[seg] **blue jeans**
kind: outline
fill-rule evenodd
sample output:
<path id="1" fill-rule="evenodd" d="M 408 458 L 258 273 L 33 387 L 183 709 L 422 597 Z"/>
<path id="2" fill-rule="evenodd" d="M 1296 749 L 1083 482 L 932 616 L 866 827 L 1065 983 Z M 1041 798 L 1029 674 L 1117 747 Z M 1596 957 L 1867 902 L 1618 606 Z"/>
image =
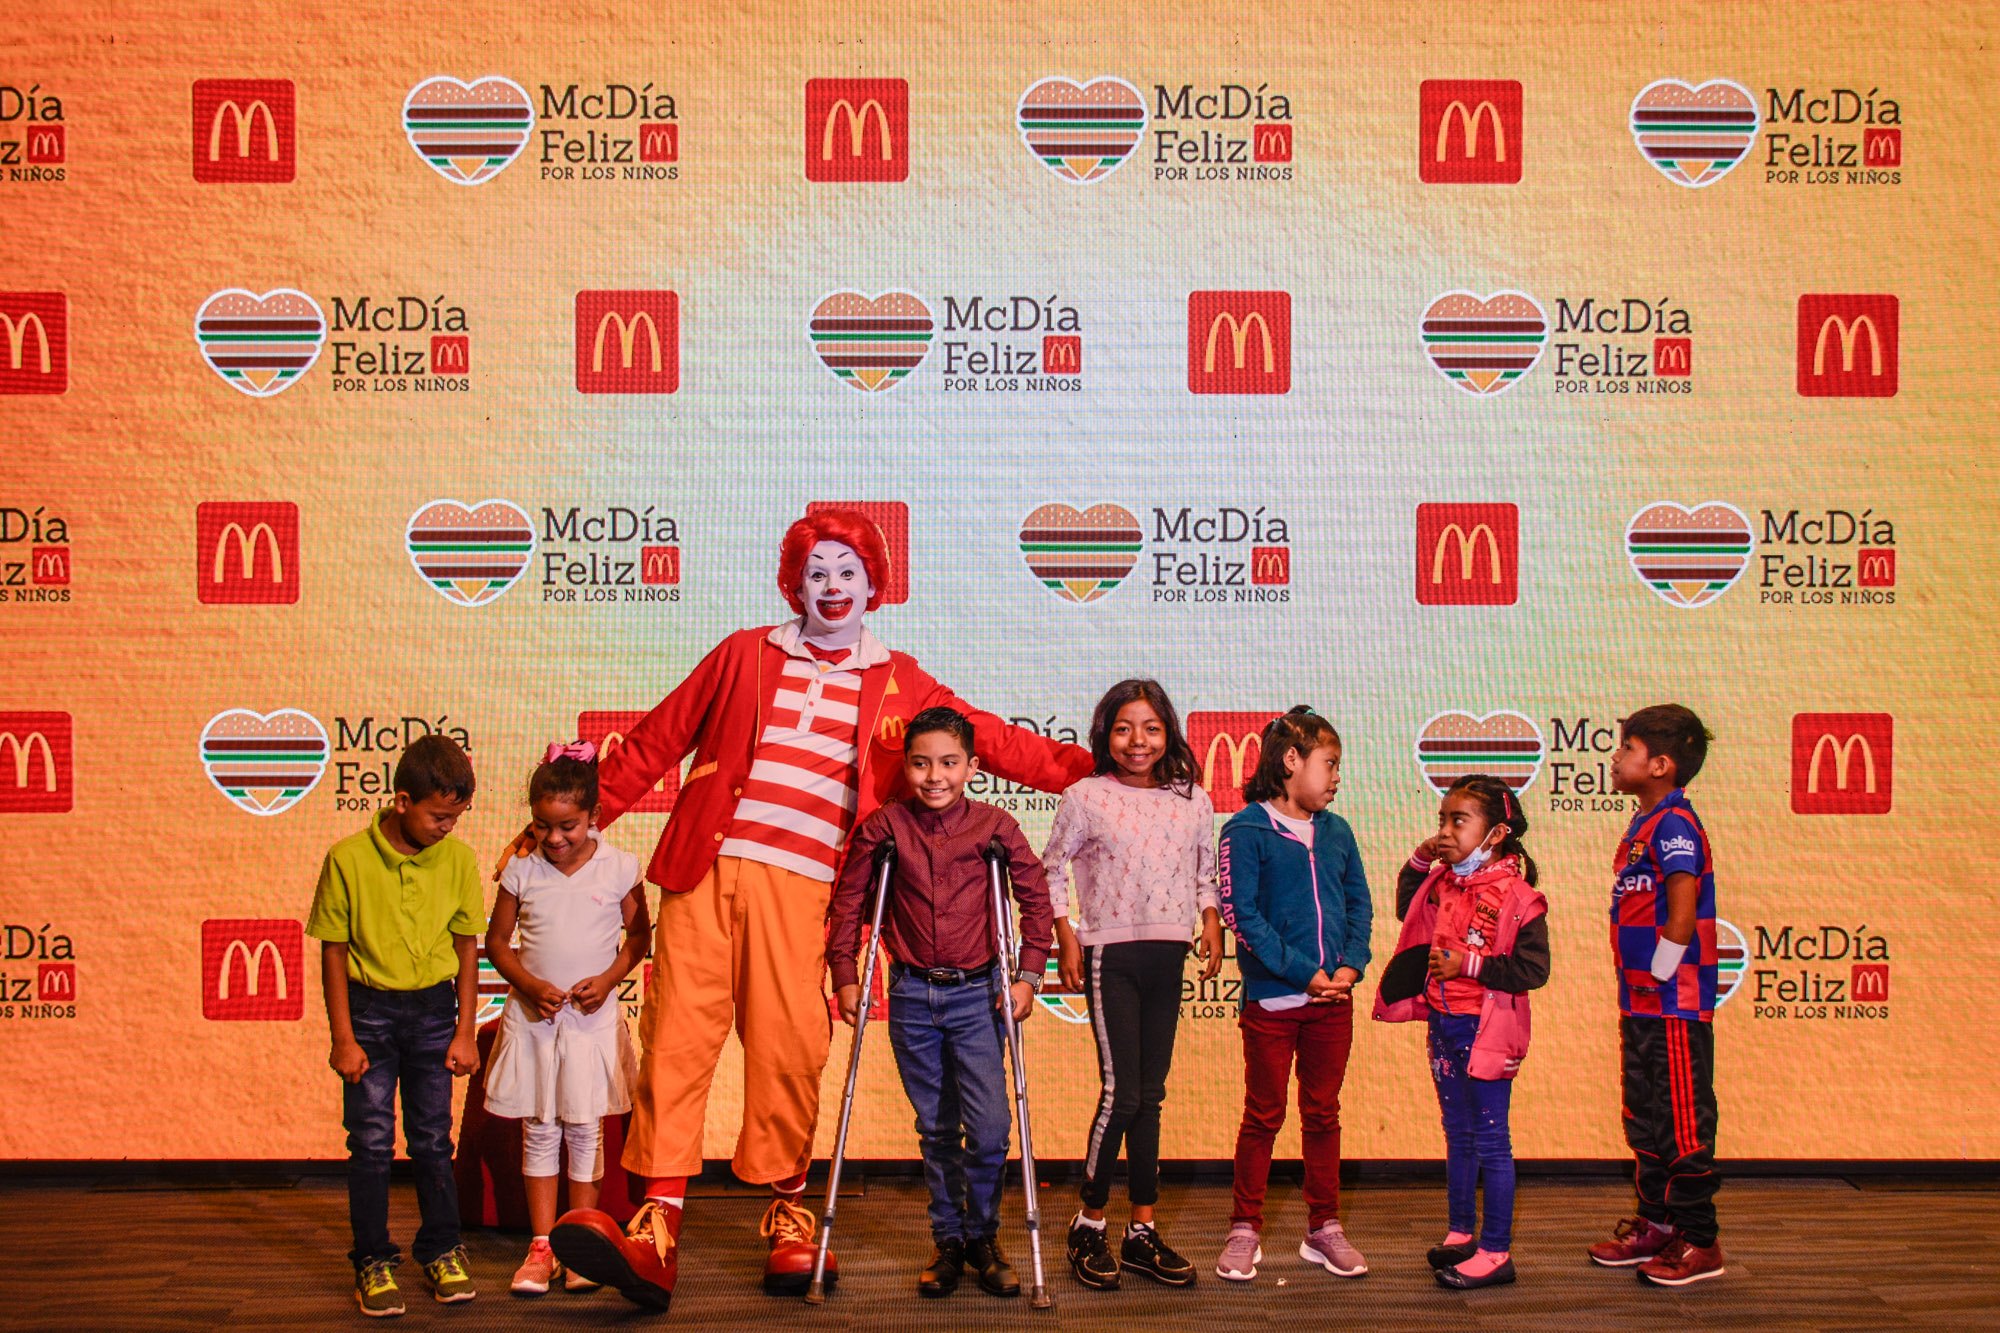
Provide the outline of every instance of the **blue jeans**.
<path id="1" fill-rule="evenodd" d="M 960 986 L 940 987 L 898 967 L 890 982 L 888 1022 L 899 1073 L 915 1113 L 925 1177 L 931 1200 L 928 1213 L 934 1240 L 992 1238 L 998 1231 L 1001 1182 L 1008 1154 L 1011 1122 L 1003 1054 L 1004 1037 L 991 974 L 972 977 Z"/>
<path id="2" fill-rule="evenodd" d="M 1469 1072 L 1470 1049 L 1478 1028 L 1478 1015 L 1449 1015 L 1433 1013 L 1429 1021 L 1429 1052 L 1446 1142 L 1449 1227 L 1453 1232 L 1478 1233 L 1480 1248 L 1497 1252 L 1510 1249 L 1516 1175 L 1508 1123 L 1512 1081 L 1473 1078 Z M 1484 1227 L 1476 1227 L 1476 1192 L 1483 1179 L 1485 1194 Z"/>
<path id="3" fill-rule="evenodd" d="M 411 1250 L 418 1264 L 427 1264 L 461 1244 L 459 1206 L 452 1164 L 451 1107 L 453 1078 L 444 1061 L 458 1021 L 455 988 L 451 980 L 416 992 L 376 990 L 350 980 L 348 990 L 352 1030 L 369 1063 L 359 1083 L 343 1084 L 343 1119 L 350 1155 L 348 1194 L 354 1248 L 348 1255 L 357 1268 L 378 1260 L 400 1261 L 401 1253 L 388 1234 L 388 1191 L 395 1146 L 395 1104 L 400 1081 L 406 1145 L 414 1167 L 421 1222 Z"/>

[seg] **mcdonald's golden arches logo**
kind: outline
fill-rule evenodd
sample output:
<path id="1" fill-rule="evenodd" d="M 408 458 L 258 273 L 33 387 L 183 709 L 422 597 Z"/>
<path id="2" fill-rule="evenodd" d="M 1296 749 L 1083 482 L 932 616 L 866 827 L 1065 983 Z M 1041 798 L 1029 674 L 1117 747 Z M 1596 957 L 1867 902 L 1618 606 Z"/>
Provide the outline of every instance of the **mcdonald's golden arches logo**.
<path id="1" fill-rule="evenodd" d="M 1421 82 L 1419 99 L 1418 174 L 1423 183 L 1515 184 L 1523 178 L 1522 84 L 1511 80 L 1428 80 Z"/>
<path id="2" fill-rule="evenodd" d="M 63 394 L 67 386 L 69 340 L 67 294 L 48 291 L 0 292 L 0 394 Z"/>
<path id="3" fill-rule="evenodd" d="M 883 182 L 907 180 L 909 170 L 908 83 L 901 79 L 808 79 L 805 89 L 804 124 L 805 178 L 815 182 Z"/>
<path id="4" fill-rule="evenodd" d="M 296 125 L 294 84 L 289 80 L 251 79 L 203 79 L 192 82 L 192 160 L 194 180 L 203 183 L 286 183 L 296 179 Z"/>
<path id="5" fill-rule="evenodd" d="M 1425 503 L 1416 508 L 1415 597 L 1419 605 L 1513 605 L 1518 601 L 1519 571 L 1518 507 L 1510 503 Z"/>
<path id="6" fill-rule="evenodd" d="M 580 290 L 575 297 L 574 348 L 576 391 L 587 394 L 668 394 L 679 388 L 678 293 L 665 290 Z"/>
<path id="7" fill-rule="evenodd" d="M 1892 805 L 1894 770 L 1894 717 L 1885 713 L 1802 713 L 1794 716 L 1792 728 L 1791 802 L 1795 814 L 1888 814 Z"/>
<path id="8" fill-rule="evenodd" d="M 1188 387 L 1197 394 L 1283 394 L 1289 392 L 1291 376 L 1291 306 L 1289 293 L 1282 291 L 1195 291 L 1188 297 Z"/>
<path id="9" fill-rule="evenodd" d="M 1187 717 L 1188 739 L 1202 771 L 1202 783 L 1217 813 L 1230 814 L 1243 808 L 1242 789 L 1261 759 L 1261 732 L 1281 710 L 1262 711 L 1192 712 Z"/>
<path id="10" fill-rule="evenodd" d="M 1797 392 L 1802 397 L 1893 397 L 1899 384 L 1899 300 L 1892 294 L 1845 295 L 1805 294 L 1798 299 L 1796 366 Z"/>
<path id="11" fill-rule="evenodd" d="M 51 711 L 0 712 L 0 813 L 65 813 L 73 809 L 73 725 L 70 713 Z"/>
<path id="12" fill-rule="evenodd" d="M 206 919 L 201 927 L 202 1013 L 210 1021 L 296 1021 L 303 1016 L 308 981 L 304 971 L 304 937 L 300 922 L 286 919 Z"/>
<path id="13" fill-rule="evenodd" d="M 577 715 L 576 736 L 597 745 L 599 765 L 605 764 L 646 716 L 644 710 L 582 710 Z M 633 813 L 665 813 L 671 811 L 681 785 L 681 767 L 677 758 L 647 792 L 627 809 Z"/>
<path id="14" fill-rule="evenodd" d="M 299 507 L 292 502 L 202 502 L 196 507 L 195 584 L 199 603 L 211 605 L 250 604 L 296 604 L 300 597 Z"/>

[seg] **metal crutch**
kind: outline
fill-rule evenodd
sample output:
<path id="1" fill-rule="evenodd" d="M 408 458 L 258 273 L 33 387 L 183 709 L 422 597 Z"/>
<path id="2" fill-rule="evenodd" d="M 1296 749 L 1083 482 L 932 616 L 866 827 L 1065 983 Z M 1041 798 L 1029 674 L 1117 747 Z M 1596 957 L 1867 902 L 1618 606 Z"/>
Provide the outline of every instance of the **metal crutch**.
<path id="1" fill-rule="evenodd" d="M 875 895 L 868 942 L 860 976 L 860 996 L 838 1124 L 837 1136 L 828 1177 L 827 1194 L 812 1275 L 804 1300 L 815 1305 L 825 1303 L 825 1267 L 835 1222 L 836 1206 L 865 1031 L 872 1002 L 874 976 L 880 948 L 883 913 L 896 856 L 894 838 L 887 837 L 874 849 Z"/>
<path id="2" fill-rule="evenodd" d="M 999 961 L 997 966 L 1001 984 L 1001 1008 L 1010 1058 L 1020 1138 L 1026 1225 L 1029 1237 L 1032 1274 L 1031 1305 L 1039 1310 L 1052 1305 L 1046 1284 L 1042 1254 L 1035 1160 L 1033 1152 L 1025 1057 L 1017 1022 L 1014 1017 L 1011 988 L 1017 978 L 1018 958 L 1013 916 L 1002 877 L 1008 850 L 996 835 L 983 850 L 988 869 Z"/>

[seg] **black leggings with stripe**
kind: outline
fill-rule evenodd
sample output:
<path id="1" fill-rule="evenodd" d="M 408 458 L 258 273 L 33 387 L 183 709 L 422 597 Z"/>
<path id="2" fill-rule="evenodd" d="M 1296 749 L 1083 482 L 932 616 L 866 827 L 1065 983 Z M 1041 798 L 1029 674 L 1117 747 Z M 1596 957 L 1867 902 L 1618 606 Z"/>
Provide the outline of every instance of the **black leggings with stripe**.
<path id="1" fill-rule="evenodd" d="M 1087 1208 L 1105 1208 L 1122 1140 L 1128 1157 L 1130 1203 L 1144 1208 L 1157 1202 L 1161 1108 L 1175 1040 L 1187 946 L 1185 942 L 1148 940 L 1087 947 L 1083 951 L 1086 996 L 1099 1059 L 1102 1091 L 1086 1140 L 1085 1175 L 1080 1197 Z"/>
<path id="2" fill-rule="evenodd" d="M 1627 1015 L 1620 1019 L 1625 1139 L 1635 1153 L 1635 1180 L 1640 1216 L 1656 1223 L 1672 1225 L 1693 1245 L 1707 1247 L 1717 1239 L 1717 1219 L 1713 1199 L 1721 1183 L 1714 1160 L 1717 1107 L 1713 1088 L 1714 1038 L 1711 1023 L 1672 1018 Z"/>

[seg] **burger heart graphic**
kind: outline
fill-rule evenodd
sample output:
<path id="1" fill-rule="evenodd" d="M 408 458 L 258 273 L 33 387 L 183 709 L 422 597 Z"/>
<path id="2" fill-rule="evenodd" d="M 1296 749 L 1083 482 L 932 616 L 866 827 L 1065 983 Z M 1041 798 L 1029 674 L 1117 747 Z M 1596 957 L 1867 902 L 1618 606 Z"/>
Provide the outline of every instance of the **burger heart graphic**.
<path id="1" fill-rule="evenodd" d="M 1149 119 L 1143 97 L 1134 86 L 1116 77 L 1100 76 L 1085 86 L 1063 77 L 1044 78 L 1023 93 L 1017 108 L 1017 125 L 1028 150 L 1057 176 L 1076 183 L 1087 183 L 1102 179 L 1116 170 L 1139 145 Z"/>
<path id="2" fill-rule="evenodd" d="M 1500 291 L 1484 297 L 1462 290 L 1443 294 L 1429 305 L 1421 320 L 1421 336 L 1431 366 L 1450 383 L 1475 396 L 1497 395 L 1512 387 L 1533 368 L 1541 356 L 1547 335 L 1547 318 L 1535 298 L 1519 291 Z"/>
<path id="3" fill-rule="evenodd" d="M 475 608 L 495 600 L 515 584 L 526 571 L 536 544 L 531 519 L 521 508 L 504 499 L 489 499 L 470 506 L 447 498 L 431 502 L 413 514 L 406 528 L 406 547 L 413 565 L 425 582 L 454 604 Z"/>
<path id="4" fill-rule="evenodd" d="M 245 709 L 231 709 L 214 715 L 204 727 L 200 741 L 203 768 L 214 785 L 235 805 L 253 815 L 276 815 L 290 808 L 310 792 L 324 774 L 329 748 L 327 732 L 314 717 L 297 709 L 283 708 L 264 715 Z"/>
<path id="5" fill-rule="evenodd" d="M 536 119 L 530 98 L 521 86 L 503 76 L 489 75 L 468 84 L 450 76 L 434 76 L 412 87 L 403 106 L 403 122 L 407 137 L 420 158 L 453 184 L 471 186 L 483 183 L 503 171 L 523 150 Z"/>
<path id="6" fill-rule="evenodd" d="M 1677 79 L 1662 79 L 1644 87 L 1631 104 L 1630 128 L 1641 155 L 1668 179 L 1684 187 L 1699 189 L 1716 183 L 1749 154 L 1761 124 L 1755 98 L 1744 86 L 1719 78 L 1695 87 Z"/>
<path id="7" fill-rule="evenodd" d="M 1031 574 L 1063 599 L 1075 603 L 1091 603 L 1111 591 L 1130 574 L 1141 549 L 1143 536 L 1138 519 L 1122 506 L 1105 503 L 1080 511 L 1070 505 L 1057 503 L 1040 506 L 1023 521 L 1019 534 L 1020 549 Z"/>
<path id="8" fill-rule="evenodd" d="M 1668 604 L 1683 609 L 1697 608 L 1724 594 L 1745 571 L 1756 542 L 1748 519 L 1740 510 L 1724 502 L 1708 501 L 1692 509 L 1673 502 L 1657 502 L 1639 511 L 1629 521 L 1625 536 L 1628 559 L 1641 580 Z"/>
<path id="9" fill-rule="evenodd" d="M 318 360 L 327 332 L 323 313 L 313 298 L 295 289 L 281 288 L 258 295 L 239 287 L 216 292 L 196 312 L 195 335 L 204 360 L 227 384 L 252 397 L 271 397 L 292 386 Z"/>
<path id="10" fill-rule="evenodd" d="M 894 388 L 925 360 L 935 330 L 930 308 L 922 298 L 908 291 L 892 290 L 870 297 L 854 291 L 836 291 L 818 301 L 809 318 L 808 334 L 821 361 L 839 380 L 863 392 L 880 392 Z"/>
<path id="11" fill-rule="evenodd" d="M 1518 712 L 1500 710 L 1479 717 L 1463 711 L 1440 712 L 1420 729 L 1416 745 L 1416 759 L 1426 781 L 1441 794 L 1458 779 L 1469 774 L 1483 774 L 1502 779 L 1517 794 L 1525 791 L 1536 778 L 1544 758 L 1544 741 L 1534 722 Z"/>

